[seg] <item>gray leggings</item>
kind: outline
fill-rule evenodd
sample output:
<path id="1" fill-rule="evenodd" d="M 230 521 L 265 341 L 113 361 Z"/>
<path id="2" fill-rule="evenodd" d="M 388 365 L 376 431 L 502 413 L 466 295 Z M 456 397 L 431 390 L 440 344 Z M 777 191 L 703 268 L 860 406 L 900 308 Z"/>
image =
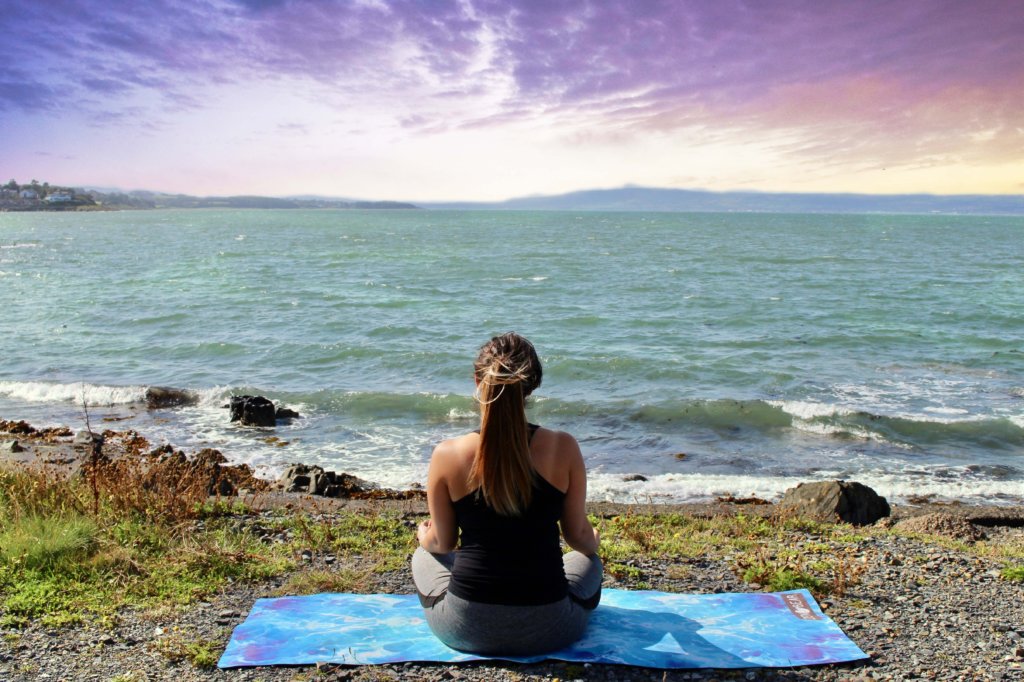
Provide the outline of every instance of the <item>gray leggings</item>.
<path id="1" fill-rule="evenodd" d="M 436 555 L 418 547 L 412 558 L 413 579 L 418 591 L 430 602 L 432 597 L 444 597 L 425 608 L 426 619 L 433 633 L 450 648 L 483 655 L 535 655 L 564 648 L 581 637 L 586 627 L 591 609 L 586 608 L 568 596 L 557 602 L 542 605 L 518 606 L 472 602 L 447 593 L 455 554 Z M 599 597 L 603 571 L 600 559 L 574 551 L 562 556 L 571 595 L 582 601 L 596 602 Z"/>

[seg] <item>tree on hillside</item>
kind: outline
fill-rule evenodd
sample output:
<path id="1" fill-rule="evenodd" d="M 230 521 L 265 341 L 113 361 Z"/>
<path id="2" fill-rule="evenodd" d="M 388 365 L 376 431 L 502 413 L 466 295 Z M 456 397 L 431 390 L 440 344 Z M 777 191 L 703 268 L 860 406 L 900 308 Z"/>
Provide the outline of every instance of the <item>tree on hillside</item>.
<path id="1" fill-rule="evenodd" d="M 5 186 L 4 188 L 10 190 L 18 190 L 19 186 L 15 179 L 11 179 Z"/>

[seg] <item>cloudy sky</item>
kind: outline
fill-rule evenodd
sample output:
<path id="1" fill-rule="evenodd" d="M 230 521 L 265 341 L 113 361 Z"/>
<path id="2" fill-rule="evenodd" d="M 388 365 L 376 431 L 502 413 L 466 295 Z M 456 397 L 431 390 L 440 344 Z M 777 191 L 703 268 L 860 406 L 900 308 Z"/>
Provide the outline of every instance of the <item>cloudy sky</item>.
<path id="1" fill-rule="evenodd" d="M 1019 0 L 225 0 L 46 0 L 0 0 L 0 179 L 200 194 L 310 194 L 397 200 L 494 200 L 523 195 L 636 185 L 724 190 L 971 193 L 1024 194 L 1024 3 Z"/>

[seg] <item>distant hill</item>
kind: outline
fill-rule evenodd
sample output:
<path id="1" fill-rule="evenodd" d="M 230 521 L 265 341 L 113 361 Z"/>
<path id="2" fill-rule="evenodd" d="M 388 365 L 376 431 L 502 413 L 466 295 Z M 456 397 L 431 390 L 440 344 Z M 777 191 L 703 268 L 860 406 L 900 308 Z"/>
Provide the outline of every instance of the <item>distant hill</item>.
<path id="1" fill-rule="evenodd" d="M 541 210 L 603 211 L 724 212 L 818 213 L 875 213 L 1024 215 L 1024 195 L 940 195 L 918 194 L 894 195 L 743 192 L 726 192 L 638 187 L 626 187 L 617 189 L 579 191 L 560 195 L 523 197 L 500 202 L 440 202 L 419 204 L 425 208 L 442 209 Z"/>
<path id="2" fill-rule="evenodd" d="M 375 201 L 341 200 L 316 197 L 307 198 L 303 197 L 281 198 L 248 195 L 217 197 L 198 197 L 180 194 L 165 194 L 153 192 L 135 191 L 127 194 L 153 208 L 239 208 L 262 209 L 306 209 L 317 208 L 340 209 L 414 209 L 418 207 L 409 203 L 393 201 Z"/>

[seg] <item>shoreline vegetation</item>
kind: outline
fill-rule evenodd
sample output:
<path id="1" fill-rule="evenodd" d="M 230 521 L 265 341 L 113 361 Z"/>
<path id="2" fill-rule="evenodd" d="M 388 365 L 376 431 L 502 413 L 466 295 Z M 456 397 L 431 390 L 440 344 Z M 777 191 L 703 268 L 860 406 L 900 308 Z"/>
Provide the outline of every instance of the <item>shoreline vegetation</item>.
<path id="1" fill-rule="evenodd" d="M 102 211 L 172 209 L 414 209 L 419 208 L 411 203 L 392 201 L 353 201 L 323 198 L 280 198 L 257 196 L 196 197 L 190 195 L 143 191 L 119 192 L 103 192 L 70 187 L 56 186 L 34 180 L 27 184 L 20 184 L 14 179 L 0 187 L 0 212 L 67 211 Z"/>
<path id="2" fill-rule="evenodd" d="M 730 592 L 808 588 L 833 620 L 871 657 L 860 663 L 789 669 L 669 671 L 547 662 L 528 665 L 494 662 L 469 665 L 412 664 L 365 667 L 318 666 L 220 671 L 214 668 L 231 632 L 259 597 L 322 592 L 413 592 L 408 562 L 415 545 L 415 527 L 427 515 L 422 495 L 338 499 L 286 493 L 252 476 L 246 466 L 229 466 L 216 450 L 185 453 L 169 445 L 155 447 L 137 431 L 104 431 L 102 441 L 93 435 L 89 428 L 76 434 L 66 427 L 37 429 L 22 421 L 0 421 L 0 678 L 15 680 L 55 679 L 150 680 L 575 680 L 717 680 L 1020 679 L 1024 672 L 1024 508 L 991 508 L 952 504 L 895 506 L 892 516 L 867 527 L 794 517 L 761 500 L 720 499 L 710 503 L 669 506 L 590 503 L 587 510 L 601 533 L 607 587 L 685 592 Z"/>

